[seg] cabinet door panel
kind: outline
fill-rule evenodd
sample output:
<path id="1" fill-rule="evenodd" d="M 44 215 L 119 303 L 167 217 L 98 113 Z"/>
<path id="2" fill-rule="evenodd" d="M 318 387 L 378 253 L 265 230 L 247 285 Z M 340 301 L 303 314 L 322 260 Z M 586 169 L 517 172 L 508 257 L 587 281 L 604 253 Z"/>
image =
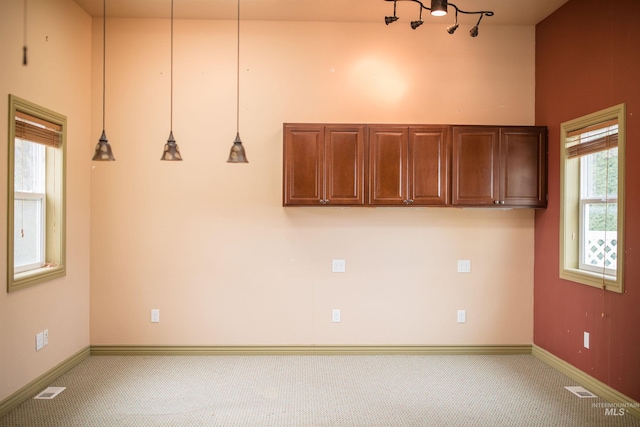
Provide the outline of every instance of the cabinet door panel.
<path id="1" fill-rule="evenodd" d="M 408 146 L 408 127 L 399 127 L 378 126 L 369 128 L 369 172 L 370 176 L 369 193 L 369 205 L 403 205 L 407 199 L 406 189 L 407 185 L 407 170 L 406 166 Z"/>
<path id="2" fill-rule="evenodd" d="M 446 205 L 448 201 L 448 164 L 449 136 L 448 127 L 414 128 L 409 129 L 409 189 L 410 193 L 409 198 L 414 205 Z"/>
<path id="3" fill-rule="evenodd" d="M 284 157 L 284 188 L 283 205 L 318 205 L 324 197 L 323 181 L 324 177 L 324 125 L 301 125 L 290 127 L 286 126 L 284 130 L 285 134 Z"/>
<path id="4" fill-rule="evenodd" d="M 453 197 L 452 204 L 457 205 L 487 205 L 494 204 L 499 198 L 499 163 L 498 159 L 499 149 L 499 133 L 498 128 L 468 127 L 453 127 Z"/>
<path id="5" fill-rule="evenodd" d="M 505 205 L 520 206 L 542 207 L 546 206 L 546 132 L 545 128 L 535 127 L 537 128 L 526 127 L 528 128 L 509 128 L 501 129 L 500 144 L 502 174 L 501 179 L 501 200 L 505 201 Z"/>
<path id="6" fill-rule="evenodd" d="M 364 135 L 364 126 L 352 126 L 348 127 L 338 126 L 327 126 L 325 130 L 326 143 L 325 147 L 326 165 L 326 198 L 329 204 L 342 204 L 359 205 L 364 204 L 364 150 L 365 146 Z"/>

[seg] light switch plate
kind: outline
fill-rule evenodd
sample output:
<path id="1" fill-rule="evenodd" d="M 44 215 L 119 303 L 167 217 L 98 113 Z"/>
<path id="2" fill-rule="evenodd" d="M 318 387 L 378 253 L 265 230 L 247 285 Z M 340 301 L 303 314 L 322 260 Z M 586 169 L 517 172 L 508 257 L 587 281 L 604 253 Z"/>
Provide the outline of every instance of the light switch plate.
<path id="1" fill-rule="evenodd" d="M 151 312 L 151 321 L 152 323 L 156 323 L 160 322 L 160 314 L 159 309 L 152 309 Z"/>
<path id="2" fill-rule="evenodd" d="M 332 312 L 332 322 L 337 323 L 339 323 L 341 320 L 341 313 L 339 309 L 333 309 Z"/>
<path id="3" fill-rule="evenodd" d="M 584 348 L 589 349 L 590 347 L 590 337 L 588 332 L 584 332 Z"/>
<path id="4" fill-rule="evenodd" d="M 466 310 L 458 310 L 457 313 L 457 322 L 460 323 L 465 323 L 466 321 Z"/>
<path id="5" fill-rule="evenodd" d="M 42 349 L 44 345 L 43 343 L 44 339 L 43 332 L 41 332 L 36 335 L 36 351 L 38 351 Z"/>

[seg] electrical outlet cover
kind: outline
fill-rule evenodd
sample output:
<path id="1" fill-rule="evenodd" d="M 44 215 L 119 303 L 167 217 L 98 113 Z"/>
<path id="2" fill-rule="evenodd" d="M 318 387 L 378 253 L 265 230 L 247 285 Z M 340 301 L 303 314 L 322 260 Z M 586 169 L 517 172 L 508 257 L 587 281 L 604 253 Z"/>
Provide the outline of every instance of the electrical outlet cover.
<path id="1" fill-rule="evenodd" d="M 584 348 L 589 349 L 590 347 L 590 337 L 588 332 L 584 332 Z"/>
<path id="2" fill-rule="evenodd" d="M 38 351 L 42 349 L 44 345 L 43 343 L 44 339 L 43 332 L 41 332 L 36 335 L 36 351 Z"/>
<path id="3" fill-rule="evenodd" d="M 337 273 L 344 273 L 346 270 L 346 263 L 344 259 L 333 259 L 332 262 L 332 272 Z"/>
<path id="4" fill-rule="evenodd" d="M 458 267 L 457 271 L 460 273 L 470 273 L 471 269 L 471 264 L 470 260 L 458 260 Z"/>

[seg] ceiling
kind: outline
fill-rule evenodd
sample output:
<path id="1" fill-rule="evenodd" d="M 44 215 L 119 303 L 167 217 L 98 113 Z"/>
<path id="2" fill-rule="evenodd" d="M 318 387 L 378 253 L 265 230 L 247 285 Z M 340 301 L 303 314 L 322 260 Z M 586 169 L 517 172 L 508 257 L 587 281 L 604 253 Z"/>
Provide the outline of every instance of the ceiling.
<path id="1" fill-rule="evenodd" d="M 348 22 L 384 22 L 384 16 L 393 15 L 393 2 L 388 0 L 241 0 L 241 20 L 294 21 Z M 486 10 L 493 11 L 495 16 L 483 18 L 482 25 L 535 25 L 568 1 L 566 0 L 453 0 L 459 9 L 469 11 Z M 236 20 L 239 0 L 174 0 L 174 18 L 179 19 L 197 19 Z M 107 17 L 120 18 L 170 18 L 171 0 L 106 0 Z M 397 16 L 402 20 L 410 21 L 419 18 L 419 4 L 404 0 L 397 0 Z M 103 16 L 103 0 L 75 0 L 90 16 L 97 17 Z M 432 20 L 447 19 L 431 17 L 424 10 L 423 18 L 428 25 Z M 460 22 L 477 19 L 470 16 L 460 15 Z M 430 5 L 429 0 L 422 0 L 426 7 Z"/>

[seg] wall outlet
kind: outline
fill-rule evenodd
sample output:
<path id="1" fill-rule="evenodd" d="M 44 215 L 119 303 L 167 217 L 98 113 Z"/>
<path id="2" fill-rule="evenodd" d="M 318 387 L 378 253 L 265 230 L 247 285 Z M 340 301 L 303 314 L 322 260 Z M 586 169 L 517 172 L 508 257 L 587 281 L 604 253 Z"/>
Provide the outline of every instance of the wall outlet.
<path id="1" fill-rule="evenodd" d="M 585 331 L 584 334 L 584 348 L 589 349 L 590 344 L 589 339 L 589 333 Z"/>
<path id="2" fill-rule="evenodd" d="M 332 272 L 337 273 L 344 273 L 346 270 L 346 263 L 344 259 L 333 259 L 332 262 Z"/>
<path id="3" fill-rule="evenodd" d="M 160 313 L 159 309 L 152 309 L 151 312 L 151 322 L 154 323 L 159 323 L 160 321 Z"/>
<path id="4" fill-rule="evenodd" d="M 340 309 L 333 309 L 332 312 L 332 322 L 337 323 L 341 322 L 341 314 Z"/>
<path id="5" fill-rule="evenodd" d="M 47 346 L 49 342 L 49 334 L 48 329 L 45 329 L 43 332 L 43 346 Z"/>
<path id="6" fill-rule="evenodd" d="M 458 310 L 457 313 L 457 323 L 465 323 L 466 321 L 466 310 Z"/>
<path id="7" fill-rule="evenodd" d="M 471 269 L 471 264 L 470 260 L 458 260 L 458 266 L 457 271 L 460 273 L 470 273 Z"/>
<path id="8" fill-rule="evenodd" d="M 36 351 L 38 351 L 42 349 L 44 345 L 43 343 L 44 339 L 43 332 L 41 332 L 36 335 Z"/>

